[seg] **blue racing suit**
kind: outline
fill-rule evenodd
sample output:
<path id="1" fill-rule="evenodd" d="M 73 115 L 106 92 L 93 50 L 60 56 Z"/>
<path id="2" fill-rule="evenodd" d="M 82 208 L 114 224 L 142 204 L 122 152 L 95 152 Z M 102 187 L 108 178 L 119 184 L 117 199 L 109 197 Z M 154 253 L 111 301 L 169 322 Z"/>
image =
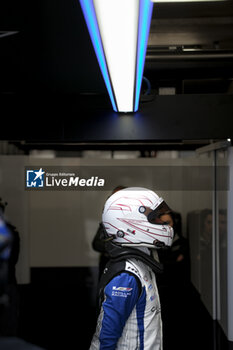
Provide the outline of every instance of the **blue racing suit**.
<path id="1" fill-rule="evenodd" d="M 162 350 L 162 328 L 161 313 L 159 297 L 154 273 L 150 267 L 143 262 L 134 258 L 125 260 L 125 270 L 111 279 L 104 289 L 104 297 L 98 319 L 96 330 L 89 350 Z M 142 287 L 139 288 L 138 280 Z"/>

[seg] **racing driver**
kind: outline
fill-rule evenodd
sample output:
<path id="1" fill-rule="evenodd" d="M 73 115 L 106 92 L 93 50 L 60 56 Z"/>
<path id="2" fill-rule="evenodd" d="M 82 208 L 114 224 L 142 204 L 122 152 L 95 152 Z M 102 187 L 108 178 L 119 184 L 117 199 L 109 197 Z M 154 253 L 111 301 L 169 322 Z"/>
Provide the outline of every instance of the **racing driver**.
<path id="1" fill-rule="evenodd" d="M 90 350 L 162 350 L 162 327 L 160 303 L 155 275 L 162 272 L 162 265 L 153 258 L 152 249 L 160 249 L 167 246 L 171 246 L 173 237 L 173 229 L 165 222 L 161 221 L 160 217 L 171 211 L 163 199 L 154 192 L 146 188 L 128 187 L 115 193 L 108 198 L 105 204 L 102 217 L 102 223 L 104 228 L 103 239 L 110 258 L 100 279 L 99 294 L 99 310 L 96 330 L 90 346 Z"/>

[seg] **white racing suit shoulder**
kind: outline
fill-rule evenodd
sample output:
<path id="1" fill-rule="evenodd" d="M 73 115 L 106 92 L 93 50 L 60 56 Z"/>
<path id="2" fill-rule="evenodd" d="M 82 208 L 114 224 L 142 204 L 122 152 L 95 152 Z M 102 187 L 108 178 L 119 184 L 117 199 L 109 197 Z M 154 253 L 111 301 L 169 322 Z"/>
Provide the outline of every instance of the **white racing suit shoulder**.
<path id="1" fill-rule="evenodd" d="M 126 261 L 125 270 L 111 280 L 106 286 L 104 290 L 104 299 L 98 319 L 96 330 L 91 343 L 90 350 L 121 350 L 125 349 L 130 350 L 162 350 L 162 327 L 160 301 L 154 273 L 152 272 L 151 268 L 142 262 L 135 259 L 130 259 Z M 138 285 L 137 278 L 140 280 L 142 287 L 140 292 Z"/>

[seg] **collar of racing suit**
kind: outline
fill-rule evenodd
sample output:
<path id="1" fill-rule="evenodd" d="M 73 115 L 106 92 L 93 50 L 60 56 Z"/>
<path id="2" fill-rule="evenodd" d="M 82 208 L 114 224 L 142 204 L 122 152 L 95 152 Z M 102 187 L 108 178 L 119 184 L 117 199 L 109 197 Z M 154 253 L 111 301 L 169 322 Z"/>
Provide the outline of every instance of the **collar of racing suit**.
<path id="1" fill-rule="evenodd" d="M 137 249 L 129 247 L 123 247 L 118 245 L 111 241 L 107 241 L 109 242 L 106 242 L 106 249 L 108 252 L 110 259 L 116 262 L 121 261 L 127 259 L 134 258 L 139 260 L 146 264 L 157 274 L 159 273 L 159 274 L 163 272 L 163 265 L 159 262 L 154 259 L 148 252 L 141 249 Z"/>

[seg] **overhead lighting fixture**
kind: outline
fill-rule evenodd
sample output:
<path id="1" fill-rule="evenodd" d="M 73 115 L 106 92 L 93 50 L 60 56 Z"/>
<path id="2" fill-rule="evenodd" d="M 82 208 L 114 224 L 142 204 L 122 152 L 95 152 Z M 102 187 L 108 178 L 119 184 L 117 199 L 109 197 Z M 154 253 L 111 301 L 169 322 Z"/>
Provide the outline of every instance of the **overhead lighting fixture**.
<path id="1" fill-rule="evenodd" d="M 134 112 L 138 110 L 140 93 L 148 38 L 153 8 L 153 2 L 150 0 L 79 0 L 88 29 L 96 54 L 99 64 L 110 98 L 114 111 L 123 112 Z"/>

